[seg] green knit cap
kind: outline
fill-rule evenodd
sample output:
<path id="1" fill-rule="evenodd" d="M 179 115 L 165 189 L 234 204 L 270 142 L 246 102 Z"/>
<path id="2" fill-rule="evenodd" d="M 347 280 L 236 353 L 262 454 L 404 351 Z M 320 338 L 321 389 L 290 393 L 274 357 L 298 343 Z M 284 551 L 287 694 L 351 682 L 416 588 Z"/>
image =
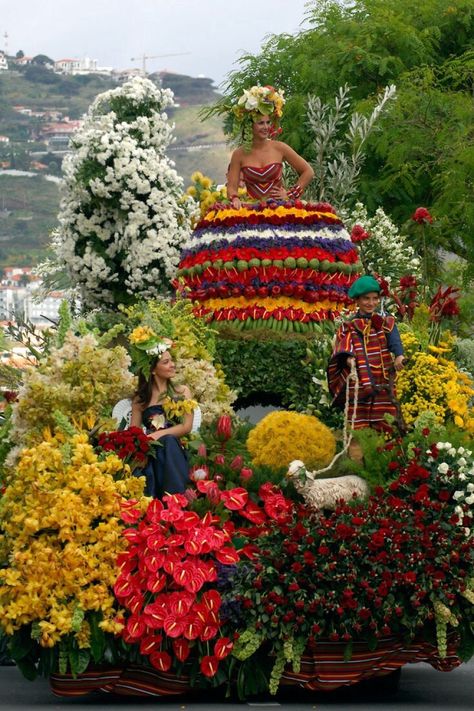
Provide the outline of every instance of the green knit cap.
<path id="1" fill-rule="evenodd" d="M 351 286 L 349 290 L 348 295 L 350 298 L 355 299 L 368 293 L 374 292 L 378 293 L 381 291 L 381 287 L 375 278 L 371 276 L 366 275 L 357 279 Z"/>

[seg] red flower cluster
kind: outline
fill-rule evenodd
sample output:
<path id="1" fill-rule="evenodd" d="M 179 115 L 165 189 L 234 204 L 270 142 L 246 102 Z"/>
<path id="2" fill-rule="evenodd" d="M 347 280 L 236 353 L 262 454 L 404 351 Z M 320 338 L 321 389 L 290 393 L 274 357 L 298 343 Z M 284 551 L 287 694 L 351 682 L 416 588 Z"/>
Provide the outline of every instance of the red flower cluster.
<path id="1" fill-rule="evenodd" d="M 222 622 L 220 617 L 221 597 L 219 591 L 209 586 L 217 580 L 217 562 L 226 565 L 235 564 L 240 557 L 232 544 L 228 526 L 217 517 L 208 512 L 201 518 L 196 512 L 187 510 L 188 502 L 185 496 L 177 494 L 164 497 L 163 502 L 153 499 L 144 516 L 133 500 L 123 504 L 122 520 L 133 525 L 122 532 L 130 547 L 118 559 L 120 572 L 113 589 L 118 601 L 128 610 L 122 636 L 125 642 L 139 645 L 140 653 L 148 657 L 153 666 L 162 671 L 170 670 L 174 658 L 184 662 L 194 645 L 200 659 L 201 672 L 206 676 L 215 676 L 219 663 L 232 651 L 232 643 L 228 637 L 217 639 L 210 655 L 208 651 L 208 643 L 219 635 Z M 201 652 L 200 642 L 205 643 L 204 656 Z M 225 492 L 232 501 L 234 493 Z M 235 500 L 240 499 L 237 491 Z"/>
<path id="2" fill-rule="evenodd" d="M 131 427 L 125 430 L 109 432 L 100 434 L 98 440 L 98 446 L 104 450 L 114 452 L 122 459 L 128 463 L 135 462 L 139 464 L 145 463 L 150 447 L 150 440 L 140 427 Z"/>
<path id="3" fill-rule="evenodd" d="M 458 300 L 461 294 L 461 290 L 457 287 L 450 286 L 444 287 L 440 286 L 430 302 L 430 319 L 435 322 L 439 322 L 444 317 L 452 317 L 458 315 L 460 311 Z"/>
<path id="4" fill-rule="evenodd" d="M 433 221 L 433 218 L 427 209 L 423 207 L 418 207 L 415 211 L 411 219 L 419 224 L 430 223 L 430 225 Z"/>
<path id="5" fill-rule="evenodd" d="M 201 317 L 211 316 L 216 321 L 245 321 L 249 319 L 266 321 L 272 318 L 278 321 L 282 321 L 285 319 L 302 323 L 318 322 L 324 320 L 334 320 L 337 314 L 334 310 L 326 309 L 316 310 L 308 313 L 297 307 L 277 307 L 270 310 L 262 306 L 252 305 L 245 307 L 228 307 L 212 311 L 204 305 L 193 309 L 196 316 Z M 349 302 L 348 297 L 341 297 L 340 302 Z"/>
<path id="6" fill-rule="evenodd" d="M 289 214 L 281 215 L 275 211 L 275 214 L 263 214 L 263 210 L 268 210 L 270 206 L 268 203 L 256 204 L 244 205 L 252 210 L 251 215 L 245 216 L 238 214 L 234 216 L 221 216 L 218 211 L 212 219 L 204 218 L 198 222 L 195 229 L 201 229 L 209 227 L 230 227 L 240 224 L 254 225 L 263 223 L 273 225 L 296 224 L 302 224 L 306 225 L 318 223 L 335 224 L 341 224 L 339 217 L 326 215 L 321 213 L 326 211 L 321 208 L 326 204 L 321 203 L 314 205 L 308 203 L 304 204 L 304 210 L 306 214 L 302 215 Z M 286 208 L 303 208 L 303 204 L 298 201 L 291 201 L 282 205 Z"/>
<path id="7" fill-rule="evenodd" d="M 369 238 L 370 234 L 360 225 L 357 224 L 353 226 L 351 233 L 351 238 L 352 242 L 357 243 L 365 240 Z"/>
<path id="8" fill-rule="evenodd" d="M 363 640 L 375 643 L 377 639 L 393 635 L 411 638 L 433 632 L 434 602 L 441 601 L 459 619 L 470 614 L 470 605 L 462 594 L 472 573 L 474 561 L 474 539 L 464 532 L 473 526 L 472 514 L 466 504 L 461 524 L 453 495 L 459 484 L 454 473 L 440 474 L 438 467 L 436 446 L 428 450 L 425 445 L 404 465 L 402 452 L 395 449 L 397 478 L 387 489 L 379 487 L 367 502 L 340 505 L 332 515 L 311 511 L 304 506 L 286 509 L 281 501 L 283 516 L 273 514 L 281 506 L 276 498 L 271 505 L 266 496 L 267 484 L 260 491 L 265 510 L 272 514 L 253 549 L 252 565 L 239 566 L 230 590 L 223 595 L 226 604 L 239 603 L 241 608 L 241 629 L 255 626 L 269 640 L 307 637 L 310 643 L 318 638 L 344 641 Z"/>

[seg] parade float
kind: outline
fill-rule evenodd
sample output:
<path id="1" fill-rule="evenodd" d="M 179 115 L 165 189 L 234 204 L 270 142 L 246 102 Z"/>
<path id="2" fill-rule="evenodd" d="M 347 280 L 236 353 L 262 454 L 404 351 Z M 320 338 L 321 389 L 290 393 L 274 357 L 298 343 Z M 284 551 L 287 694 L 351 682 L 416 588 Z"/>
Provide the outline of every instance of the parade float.
<path id="1" fill-rule="evenodd" d="M 318 693 L 376 678 L 389 679 L 406 663 L 424 661 L 443 671 L 451 670 L 474 654 L 474 526 L 473 385 L 467 348 L 463 359 L 447 323 L 457 310 L 457 291 L 442 289 L 428 299 L 417 290 L 419 275 L 399 274 L 386 284 L 386 300 L 398 317 L 408 363 L 397 384 L 406 432 L 393 425 L 386 435 L 367 429 L 356 433 L 361 455 L 356 461 L 343 452 L 349 423 L 331 410 L 323 378 L 336 318 L 349 303 L 347 289 L 361 269 L 364 248 L 372 260 L 400 239 L 381 219 L 368 233 L 360 226 L 347 231 L 330 205 L 276 205 L 265 218 L 275 219 L 275 240 L 258 230 L 258 217 L 267 207 L 244 207 L 236 238 L 223 245 L 210 239 L 220 220 L 236 219 L 222 195 L 202 210 L 184 195 L 180 181 L 163 152 L 170 135 L 164 112 L 170 95 L 139 79 L 96 100 L 66 170 L 67 187 L 55 243 L 59 262 L 67 261 L 84 311 L 73 316 L 65 304 L 59 323 L 36 343 L 31 368 L 3 373 L 11 383 L 2 424 L 0 521 L 0 621 L 11 658 L 28 679 L 47 676 L 56 695 L 73 696 L 95 691 L 142 696 L 220 692 L 242 699 L 288 686 Z M 111 415 L 116 404 L 134 393 L 136 372 L 154 336 L 170 338 L 178 366 L 177 380 L 188 384 L 202 411 L 202 425 L 187 441 L 191 480 L 185 493 L 156 499 L 143 496 L 143 478 L 133 474 L 154 447 L 139 428 L 121 429 Z M 236 415 L 235 406 L 259 390 L 280 398 L 282 407 L 253 426 Z M 329 479 L 362 481 L 363 489 L 334 488 L 340 495 L 315 496 Z M 284 230 L 297 223 L 297 257 L 283 251 Z M 172 299 L 171 282 L 186 285 L 182 295 Z M 305 220 L 316 222 L 317 231 L 305 236 Z"/>

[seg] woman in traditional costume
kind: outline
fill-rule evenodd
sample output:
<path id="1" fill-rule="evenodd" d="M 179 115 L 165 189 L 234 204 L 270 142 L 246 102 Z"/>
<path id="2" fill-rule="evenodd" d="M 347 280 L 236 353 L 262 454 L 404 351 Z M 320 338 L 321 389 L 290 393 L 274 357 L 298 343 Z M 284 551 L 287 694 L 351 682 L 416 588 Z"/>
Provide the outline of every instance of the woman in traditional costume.
<path id="1" fill-rule="evenodd" d="M 304 203 L 299 199 L 313 177 L 313 170 L 307 162 L 285 143 L 272 139 L 276 132 L 284 103 L 283 93 L 269 86 L 256 86 L 243 93 L 236 106 L 223 108 L 231 118 L 230 135 L 240 144 L 233 152 L 228 172 L 226 203 L 215 204 L 200 220 L 183 250 L 178 275 L 184 291 L 193 301 L 198 302 L 195 313 L 217 323 L 225 323 L 240 328 L 262 327 L 286 331 L 305 331 L 318 321 L 336 317 L 349 302 L 347 291 L 361 269 L 357 251 L 342 223 L 329 203 Z M 297 182 L 287 190 L 282 179 L 284 162 L 298 174 Z M 239 179 L 245 182 L 246 196 L 239 194 Z"/>
<path id="2" fill-rule="evenodd" d="M 157 339 L 152 338 L 146 350 L 142 348 L 141 353 L 149 357 L 149 366 L 142 358 L 142 366 L 139 372 L 138 386 L 132 402 L 131 426 L 145 427 L 149 439 L 154 440 L 157 444 L 145 467 L 135 473 L 146 478 L 145 494 L 157 498 L 162 498 L 164 494 L 184 493 L 189 481 L 189 469 L 186 451 L 179 440 L 191 431 L 193 423 L 193 410 L 198 404 L 191 399 L 191 392 L 187 386 L 174 386 L 172 379 L 177 371 L 170 352 L 172 342 L 167 338 Z M 170 412 L 179 413 L 178 422 L 173 422 Z"/>
<path id="3" fill-rule="evenodd" d="M 380 430 L 387 427 L 386 414 L 398 418 L 398 411 L 393 384 L 392 372 L 403 368 L 403 348 L 394 317 L 381 315 L 375 312 L 380 303 L 380 286 L 376 279 L 370 276 L 363 276 L 354 282 L 349 291 L 349 296 L 356 301 L 357 311 L 347 322 L 342 324 L 337 333 L 333 352 L 328 369 L 328 378 L 329 388 L 335 403 L 342 406 L 345 400 L 347 379 L 353 363 L 356 367 L 359 383 L 357 403 L 354 402 L 354 382 L 349 380 L 349 420 L 352 420 L 355 411 L 354 429 L 369 427 Z"/>

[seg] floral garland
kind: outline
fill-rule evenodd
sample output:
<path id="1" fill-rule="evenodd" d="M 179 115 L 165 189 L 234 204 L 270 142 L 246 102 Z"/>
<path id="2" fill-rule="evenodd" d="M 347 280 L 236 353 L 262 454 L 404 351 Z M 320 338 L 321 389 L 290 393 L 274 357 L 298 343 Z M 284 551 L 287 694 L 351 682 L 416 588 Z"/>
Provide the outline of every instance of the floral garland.
<path id="1" fill-rule="evenodd" d="M 173 96 L 170 90 L 159 89 L 149 80 L 138 77 L 122 86 L 99 95 L 90 108 L 83 126 L 74 136 L 71 152 L 64 161 L 65 184 L 59 219 L 60 227 L 53 243 L 58 266 L 63 268 L 66 263 L 72 283 L 80 289 L 83 306 L 95 308 L 99 305 L 109 307 L 122 303 L 130 303 L 140 295 L 147 298 L 169 292 L 169 282 L 174 277 L 179 258 L 180 246 L 187 237 L 195 205 L 191 198 L 183 199 L 182 182 L 165 153 L 171 138 L 172 127 L 168 124 L 165 109 L 173 104 Z"/>

